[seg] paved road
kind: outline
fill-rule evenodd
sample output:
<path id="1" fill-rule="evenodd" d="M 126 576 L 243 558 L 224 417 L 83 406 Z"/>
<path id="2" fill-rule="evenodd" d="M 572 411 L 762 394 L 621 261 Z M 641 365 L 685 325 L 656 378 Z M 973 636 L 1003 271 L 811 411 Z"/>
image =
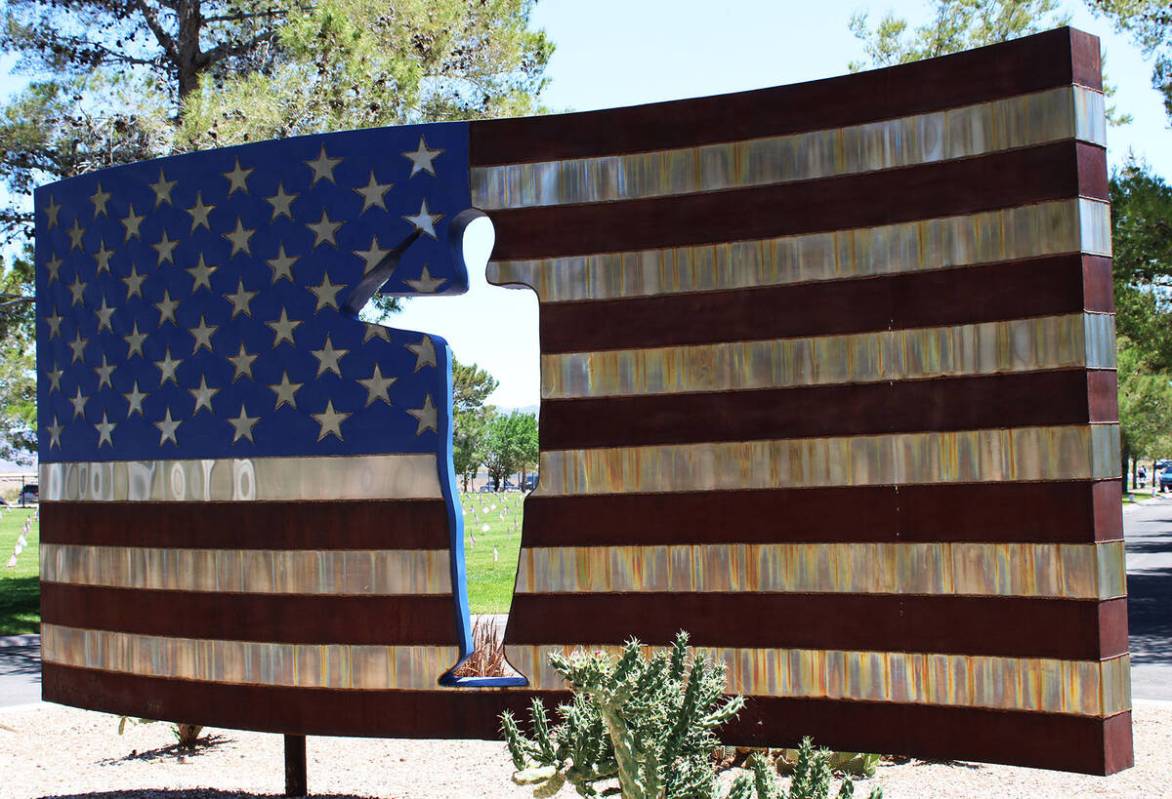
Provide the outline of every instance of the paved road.
<path id="1" fill-rule="evenodd" d="M 0 637 L 0 706 L 9 706 L 40 702 L 40 644 L 38 635 L 21 635 L 19 636 Z"/>
<path id="2" fill-rule="evenodd" d="M 1172 700 L 1172 499 L 1166 495 L 1158 500 L 1127 508 L 1124 514 L 1128 577 L 1130 646 L 1132 659 L 1133 698 Z"/>
<path id="3" fill-rule="evenodd" d="M 1133 668 L 1133 698 L 1172 701 L 1172 496 L 1125 509 L 1124 515 L 1128 575 L 1130 640 Z M 0 639 L 0 706 L 9 706 L 39 701 L 40 683 L 39 636 L 15 636 Z M 504 617 L 493 617 L 493 621 L 503 628 Z"/>

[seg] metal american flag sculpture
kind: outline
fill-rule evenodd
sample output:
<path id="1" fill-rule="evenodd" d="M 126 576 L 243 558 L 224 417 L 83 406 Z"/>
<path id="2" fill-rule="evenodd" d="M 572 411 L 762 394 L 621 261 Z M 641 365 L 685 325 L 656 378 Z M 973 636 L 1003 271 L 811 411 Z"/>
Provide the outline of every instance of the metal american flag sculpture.
<path id="1" fill-rule="evenodd" d="M 45 698 L 120 713 L 291 733 L 495 738 L 498 712 L 565 691 L 545 662 L 550 651 L 616 646 L 631 635 L 658 647 L 681 627 L 728 665 L 729 689 L 751 699 L 725 739 L 748 745 L 786 745 L 807 733 L 831 747 L 1112 773 L 1132 763 L 1103 102 L 1097 39 L 1066 28 L 1003 45 L 875 72 L 748 93 L 585 114 L 361 131 L 250 145 L 112 169 L 39 189 L 37 237 L 43 540 Z M 523 679 L 477 685 L 445 676 L 469 651 L 460 526 L 450 463 L 450 355 L 438 337 L 363 324 L 354 317 L 374 282 L 399 295 L 464 291 L 467 276 L 454 243 L 470 208 L 488 213 L 497 233 L 490 282 L 531 287 L 540 299 L 542 393 L 540 487 L 527 499 L 516 590 L 504 643 Z"/>

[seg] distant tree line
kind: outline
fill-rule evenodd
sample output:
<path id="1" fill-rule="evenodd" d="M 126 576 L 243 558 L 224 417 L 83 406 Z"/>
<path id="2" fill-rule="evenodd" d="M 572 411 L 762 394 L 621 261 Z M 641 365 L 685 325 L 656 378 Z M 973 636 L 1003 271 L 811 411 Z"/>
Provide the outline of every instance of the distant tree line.
<path id="1" fill-rule="evenodd" d="M 502 490 L 507 478 L 520 472 L 523 481 L 526 473 L 537 468 L 538 454 L 537 418 L 534 414 L 517 411 L 503 413 L 487 403 L 487 399 L 500 383 L 488 373 L 474 364 L 465 365 L 456 361 L 453 366 L 454 433 L 453 438 L 454 467 L 464 490 L 468 490 L 482 466 L 486 469 L 495 489 Z"/>

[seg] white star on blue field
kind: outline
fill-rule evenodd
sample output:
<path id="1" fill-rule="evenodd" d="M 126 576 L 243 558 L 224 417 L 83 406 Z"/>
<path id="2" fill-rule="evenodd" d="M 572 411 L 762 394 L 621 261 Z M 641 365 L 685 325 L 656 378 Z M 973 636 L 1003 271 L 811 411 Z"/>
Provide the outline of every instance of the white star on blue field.
<path id="1" fill-rule="evenodd" d="M 36 190 L 36 235 L 40 452 L 41 462 L 440 452 L 447 421 L 447 359 L 445 343 L 436 337 L 363 323 L 344 312 L 349 291 L 413 234 L 418 235 L 382 290 L 399 295 L 462 293 L 468 278 L 447 240 L 447 224 L 470 204 L 467 125 L 449 124 L 367 130 L 246 145 L 112 168 Z"/>

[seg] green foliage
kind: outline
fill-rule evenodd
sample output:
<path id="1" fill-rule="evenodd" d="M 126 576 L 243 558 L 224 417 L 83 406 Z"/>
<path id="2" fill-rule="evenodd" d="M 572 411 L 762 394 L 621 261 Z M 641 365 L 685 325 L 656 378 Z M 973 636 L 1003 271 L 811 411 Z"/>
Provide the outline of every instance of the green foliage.
<path id="1" fill-rule="evenodd" d="M 826 749 L 814 749 L 812 739 L 807 737 L 802 740 L 798 749 L 793 751 L 794 759 L 790 784 L 786 799 L 829 799 L 833 786 L 836 760 L 840 760 L 841 756 Z M 754 755 L 750 764 L 758 786 L 763 782 L 766 774 L 772 777 L 772 769 L 766 771 L 767 761 L 760 755 Z M 851 799 L 854 794 L 854 784 L 848 776 L 843 779 L 835 796 L 839 799 Z M 869 795 L 870 799 L 882 799 L 882 789 L 876 786 Z M 878 761 L 877 755 L 864 756 Z M 772 795 L 782 799 L 779 792 Z M 759 796 L 766 797 L 759 789 Z"/>
<path id="2" fill-rule="evenodd" d="M 679 799 L 717 796 L 717 782 L 710 753 L 718 743 L 714 730 L 738 714 L 744 703 L 743 697 L 724 698 L 725 668 L 702 657 L 689 657 L 686 633 L 680 633 L 671 647 L 646 658 L 638 641 L 629 642 L 618 659 L 602 653 L 551 656 L 550 665 L 568 682 L 574 693 L 572 702 L 557 709 L 562 722 L 551 729 L 541 700 L 535 698 L 531 712 L 531 737 L 523 735 L 511 714 L 502 714 L 502 726 L 513 762 L 518 768 L 517 781 L 538 783 L 540 793 L 568 780 L 583 797 L 601 796 L 599 782 L 617 779 L 623 799 Z"/>
<path id="3" fill-rule="evenodd" d="M 1113 175 L 1110 184 L 1110 198 L 1112 203 L 1113 267 L 1117 330 L 1120 337 L 1126 337 L 1142 352 L 1149 369 L 1172 373 L 1172 187 L 1143 163 L 1131 160 Z"/>
<path id="4" fill-rule="evenodd" d="M 1166 113 L 1172 121 L 1172 5 L 1166 0 L 1088 0 L 1088 5 L 1095 11 L 1110 19 L 1118 31 L 1128 33 L 1145 54 L 1153 59 L 1152 86 L 1163 95 Z"/>
<path id="5" fill-rule="evenodd" d="M 269 71 L 251 71 L 224 77 L 206 76 L 199 92 L 187 105 L 180 135 L 184 147 L 195 147 L 314 132 L 399 123 L 512 115 L 535 111 L 534 99 L 545 85 L 544 70 L 553 48 L 543 33 L 528 28 L 534 0 L 395 0 L 328 0 L 311 4 L 288 4 L 274 46 L 278 55 Z"/>
<path id="6" fill-rule="evenodd" d="M 454 424 L 453 443 L 454 467 L 457 475 L 462 479 L 464 492 L 468 490 L 471 481 L 486 457 L 485 445 L 488 427 L 494 410 L 485 404 L 489 395 L 498 387 L 499 381 L 475 364 L 465 365 L 453 359 L 453 398 Z"/>
<path id="7" fill-rule="evenodd" d="M 907 19 L 888 11 L 872 29 L 867 12 L 855 12 L 849 23 L 850 31 L 864 44 L 865 60 L 850 62 L 851 71 L 911 62 L 946 55 L 960 51 L 1007 41 L 1068 24 L 1070 16 L 1062 11 L 1061 0 L 930 0 L 931 16 L 927 23 L 913 27 Z M 1110 106 L 1106 109 L 1108 121 L 1116 125 L 1128 124 L 1132 119 Z M 1115 88 L 1105 82 L 1105 93 L 1109 99 L 1115 92 Z"/>
<path id="8" fill-rule="evenodd" d="M 33 350 L 16 340 L 0 341 L 0 458 L 21 463 L 29 463 L 36 449 L 37 439 L 37 421 L 35 364 Z"/>
<path id="9" fill-rule="evenodd" d="M 32 301 L 33 267 L 28 258 L 13 258 L 6 266 L 0 267 L 0 459 L 28 464 L 36 448 L 36 431 L 37 425 L 35 355 L 33 344 L 35 307 Z"/>
<path id="10" fill-rule="evenodd" d="M 339 129 L 526 113 L 538 110 L 536 97 L 545 84 L 544 72 L 553 48 L 543 32 L 528 28 L 534 0 L 328 0 L 140 0 L 130 3 L 119 0 L 8 0 L 1 11 L 0 52 L 18 55 L 17 68 L 37 78 L 0 109 L 0 178 L 10 197 L 0 209 L 0 243 L 28 243 L 32 230 L 31 190 L 37 185 L 106 167 L 194 149 Z M 374 312 L 380 318 L 398 307 L 394 298 L 375 297 Z"/>
<path id="11" fill-rule="evenodd" d="M 499 381 L 486 371 L 474 364 L 462 364 L 457 360 L 453 360 L 453 406 L 456 411 L 473 411 L 483 408 L 488 398 L 499 385 Z"/>
<path id="12" fill-rule="evenodd" d="M 1172 374 L 1153 370 L 1142 351 L 1126 338 L 1120 338 L 1118 357 L 1119 414 L 1125 466 L 1128 458 L 1165 457 L 1172 452 Z"/>
<path id="13" fill-rule="evenodd" d="M 534 414 L 515 411 L 509 414 L 493 416 L 488 422 L 484 438 L 484 465 L 499 488 L 507 477 L 538 460 L 538 447 L 537 419 Z"/>
<path id="14" fill-rule="evenodd" d="M 757 799 L 829 799 L 834 786 L 834 773 L 841 770 L 836 763 L 842 760 L 841 754 L 824 749 L 815 749 L 809 737 L 803 739 L 797 750 L 784 750 L 790 760 L 779 759 L 775 765 L 764 754 L 754 753 L 746 763 L 752 782 L 753 791 Z M 837 799 L 851 799 L 854 794 L 854 783 L 849 777 L 845 777 L 834 795 Z M 777 778 L 777 765 L 785 765 L 791 774 L 788 790 L 783 790 Z M 882 799 L 882 789 L 876 786 L 869 795 L 870 799 Z M 866 756 L 877 763 L 878 756 Z M 874 766 L 866 776 L 873 776 Z"/>
<path id="15" fill-rule="evenodd" d="M 671 647 L 646 657 L 638 641 L 629 641 L 618 660 L 603 653 L 550 656 L 550 663 L 573 691 L 572 702 L 557 709 L 562 723 L 552 727 L 541 699 L 533 699 L 530 715 L 530 735 L 524 735 L 512 713 L 501 714 L 502 728 L 519 783 L 537 785 L 535 796 L 550 796 L 568 782 L 584 797 L 620 794 L 623 799 L 717 799 L 722 793 L 711 754 L 719 745 L 715 730 L 736 716 L 744 706 L 743 697 L 724 697 L 725 674 L 723 665 L 689 653 L 687 633 L 680 632 Z M 728 785 L 727 799 L 829 799 L 833 785 L 834 753 L 814 747 L 807 737 L 795 754 L 788 793 L 782 789 L 774 764 L 759 752 L 748 758 L 746 770 Z M 853 795 L 854 785 L 847 777 L 835 796 L 846 799 Z M 871 799 L 881 799 L 881 789 L 875 788 Z"/>
<path id="16" fill-rule="evenodd" d="M 832 771 L 839 772 L 853 776 L 870 777 L 874 776 L 881 757 L 877 754 L 833 751 L 829 754 L 829 766 Z M 780 773 L 790 773 L 796 768 L 801 756 L 801 749 L 783 749 L 775 762 Z"/>
<path id="17" fill-rule="evenodd" d="M 1131 458 L 1163 456 L 1172 451 L 1172 276 L 1172 187 L 1142 164 L 1131 160 L 1111 178 L 1112 221 L 1114 258 L 1113 269 L 1118 344 L 1119 412 L 1124 463 Z"/>
<path id="18" fill-rule="evenodd" d="M 867 12 L 853 14 L 849 24 L 851 32 L 863 42 L 866 60 L 849 64 L 852 71 L 922 60 L 1009 40 L 1066 24 L 1069 17 L 1061 13 L 1059 0 L 933 0 L 931 20 L 913 29 L 908 20 L 887 12 L 872 30 Z"/>

